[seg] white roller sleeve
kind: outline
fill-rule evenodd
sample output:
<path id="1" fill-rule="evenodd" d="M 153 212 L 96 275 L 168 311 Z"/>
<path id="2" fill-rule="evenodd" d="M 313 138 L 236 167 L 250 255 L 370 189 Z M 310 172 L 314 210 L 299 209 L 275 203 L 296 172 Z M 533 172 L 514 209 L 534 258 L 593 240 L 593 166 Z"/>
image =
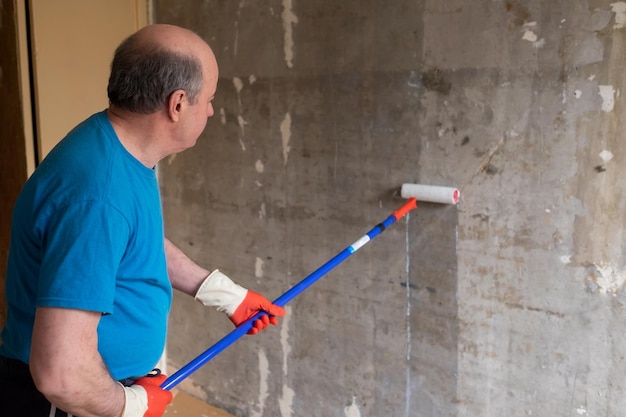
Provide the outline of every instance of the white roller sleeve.
<path id="1" fill-rule="evenodd" d="M 207 306 L 217 307 L 218 310 L 224 312 L 229 316 L 231 316 L 244 299 L 248 290 L 236 284 L 223 273 L 216 269 L 206 278 L 198 290 L 195 296 L 196 300 Z"/>
<path id="2" fill-rule="evenodd" d="M 460 193 L 458 189 L 451 187 L 435 186 L 416 184 L 403 184 L 401 188 L 401 198 L 415 198 L 419 201 L 428 202 L 447 204 L 458 204 L 460 197 Z"/>

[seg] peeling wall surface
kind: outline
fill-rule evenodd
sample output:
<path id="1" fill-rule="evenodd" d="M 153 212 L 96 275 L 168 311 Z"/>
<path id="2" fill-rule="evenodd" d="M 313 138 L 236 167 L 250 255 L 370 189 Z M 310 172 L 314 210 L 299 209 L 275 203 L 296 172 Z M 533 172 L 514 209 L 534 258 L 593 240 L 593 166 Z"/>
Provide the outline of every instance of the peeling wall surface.
<path id="1" fill-rule="evenodd" d="M 344 262 L 290 303 L 281 325 L 238 341 L 179 386 L 184 390 L 238 416 L 325 417 L 418 416 L 423 417 L 621 416 L 626 408 L 625 265 L 626 179 L 623 90 L 626 85 L 626 2 L 590 0 L 345 0 L 191 1 L 154 0 L 155 21 L 192 28 L 214 48 L 221 69 L 214 115 L 195 148 L 162 161 L 159 167 L 167 235 L 201 265 L 219 269 L 243 285 L 275 299 L 381 221 L 404 202 L 396 194 L 402 182 L 455 186 L 463 193 L 459 206 L 423 204 Z M 181 367 L 232 330 L 226 318 L 177 293 L 172 313 L 168 346 L 170 371 Z"/>

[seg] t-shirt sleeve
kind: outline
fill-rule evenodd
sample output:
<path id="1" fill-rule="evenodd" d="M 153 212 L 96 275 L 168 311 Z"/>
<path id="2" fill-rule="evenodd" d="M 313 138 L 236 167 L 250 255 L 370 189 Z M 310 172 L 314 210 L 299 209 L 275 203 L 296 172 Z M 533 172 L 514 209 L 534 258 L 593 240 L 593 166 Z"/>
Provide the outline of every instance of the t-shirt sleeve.
<path id="1" fill-rule="evenodd" d="M 37 306 L 71 308 L 112 314 L 115 291 L 116 273 L 125 251 L 129 236 L 129 229 L 127 221 L 121 213 L 109 204 L 96 201 L 87 201 L 73 204 L 55 211 L 48 220 L 42 241 L 42 261 L 37 292 Z"/>

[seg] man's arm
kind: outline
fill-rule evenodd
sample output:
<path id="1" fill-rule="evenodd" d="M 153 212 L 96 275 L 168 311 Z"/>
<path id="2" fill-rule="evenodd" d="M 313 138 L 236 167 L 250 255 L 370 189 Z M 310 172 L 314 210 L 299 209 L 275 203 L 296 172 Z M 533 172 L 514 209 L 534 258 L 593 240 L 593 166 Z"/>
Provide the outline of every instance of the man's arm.
<path id="1" fill-rule="evenodd" d="M 36 312 L 30 359 L 30 369 L 36 386 L 52 404 L 71 414 L 86 417 L 121 417 L 125 404 L 125 396 L 123 387 L 112 379 L 98 351 L 98 343 L 97 328 L 101 315 L 100 313 L 81 310 L 41 307 Z"/>
<path id="2" fill-rule="evenodd" d="M 172 242 L 166 238 L 165 241 L 165 252 L 167 264 L 167 268 L 170 281 L 173 287 L 178 290 L 193 297 L 196 293 L 206 278 L 210 275 L 210 271 L 198 265 L 188 257 L 176 246 Z"/>
<path id="3" fill-rule="evenodd" d="M 237 285 L 229 278 L 218 270 L 212 272 L 198 265 L 189 258 L 169 240 L 165 238 L 165 251 L 169 278 L 173 287 L 192 296 L 206 306 L 212 306 L 226 313 L 235 326 L 239 326 L 260 311 L 264 311 L 268 313 L 255 321 L 248 334 L 255 334 L 259 331 L 265 329 L 269 324 L 278 325 L 277 316 L 285 316 L 285 310 L 281 307 L 273 304 L 262 295 Z"/>

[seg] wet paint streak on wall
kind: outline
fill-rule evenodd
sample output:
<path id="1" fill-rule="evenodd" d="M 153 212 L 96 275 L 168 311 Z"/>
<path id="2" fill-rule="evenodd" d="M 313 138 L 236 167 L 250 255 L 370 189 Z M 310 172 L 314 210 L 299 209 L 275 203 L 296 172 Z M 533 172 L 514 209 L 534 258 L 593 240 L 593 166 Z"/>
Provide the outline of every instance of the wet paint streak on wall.
<path id="1" fill-rule="evenodd" d="M 282 150 L 284 165 L 287 165 L 290 150 L 291 130 L 291 116 L 288 112 L 285 117 L 281 123 L 280 128 L 282 143 Z"/>
<path id="2" fill-rule="evenodd" d="M 293 10 L 293 0 L 283 0 L 283 10 L 282 15 L 284 34 L 284 53 L 286 65 L 290 68 L 293 68 L 294 51 L 293 28 L 294 24 L 298 23 L 298 19 Z"/>
<path id="3" fill-rule="evenodd" d="M 238 125 L 240 129 L 239 140 L 242 151 L 246 151 L 246 147 L 244 142 L 245 130 L 246 121 L 241 113 L 242 111 L 241 92 L 244 86 L 242 80 L 238 77 L 233 77 L 233 84 L 236 90 L 237 95 L 238 109 L 238 116 L 237 114 Z"/>
<path id="4" fill-rule="evenodd" d="M 626 27 L 626 2 L 617 2 L 611 4 L 611 8 L 615 15 L 615 20 L 614 29 L 621 29 Z"/>
<path id="5" fill-rule="evenodd" d="M 265 408 L 267 399 L 269 395 L 269 388 L 268 381 L 270 376 L 269 363 L 267 356 L 264 350 L 260 349 L 258 353 L 259 373 L 259 392 L 258 403 L 251 412 L 251 417 L 262 417 L 264 413 Z"/>
<path id="6" fill-rule="evenodd" d="M 279 401 L 279 407 L 282 417 L 291 417 L 293 414 L 293 405 L 295 394 L 294 390 L 288 385 L 289 368 L 288 363 L 290 354 L 292 349 L 289 343 L 290 320 L 292 312 L 291 306 L 285 306 L 286 314 L 283 320 L 280 336 L 280 340 L 283 352 L 283 378 L 282 395 Z"/>
<path id="7" fill-rule="evenodd" d="M 352 402 L 349 406 L 345 407 L 344 411 L 345 417 L 361 417 L 361 414 L 359 409 L 356 403 L 356 397 L 352 397 Z"/>

